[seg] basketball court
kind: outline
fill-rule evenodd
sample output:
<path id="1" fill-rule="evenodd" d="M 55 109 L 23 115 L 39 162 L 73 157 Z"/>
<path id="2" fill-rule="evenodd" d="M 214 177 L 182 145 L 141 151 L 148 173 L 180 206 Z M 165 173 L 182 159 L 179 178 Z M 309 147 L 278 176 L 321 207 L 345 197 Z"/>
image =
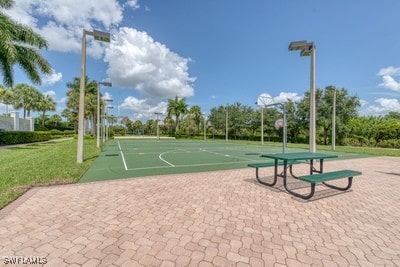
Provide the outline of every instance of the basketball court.
<path id="1" fill-rule="evenodd" d="M 167 174 L 187 173 L 209 171 L 246 168 L 249 163 L 253 163 L 270 161 L 270 159 L 260 157 L 261 154 L 282 152 L 282 147 L 278 146 L 272 146 L 230 142 L 226 142 L 221 140 L 216 141 L 192 140 L 156 139 L 149 140 L 141 139 L 123 139 L 109 140 L 103 151 L 90 168 L 82 177 L 80 182 L 89 182 L 94 181 Z M 365 157 L 365 155 L 327 151 L 323 153 L 330 153 L 338 155 L 338 160 L 345 159 Z M 289 148 L 286 152 L 296 152 L 305 151 L 305 149 L 297 149 Z"/>

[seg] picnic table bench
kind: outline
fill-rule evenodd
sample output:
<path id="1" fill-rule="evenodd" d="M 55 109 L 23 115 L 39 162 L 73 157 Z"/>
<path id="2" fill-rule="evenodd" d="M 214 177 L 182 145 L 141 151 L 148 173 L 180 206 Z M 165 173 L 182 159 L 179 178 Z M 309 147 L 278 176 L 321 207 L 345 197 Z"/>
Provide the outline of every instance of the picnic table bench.
<path id="1" fill-rule="evenodd" d="M 308 199 L 310 198 L 314 195 L 316 183 L 321 182 L 326 186 L 338 190 L 345 191 L 351 188 L 352 184 L 352 180 L 354 176 L 363 174 L 361 172 L 352 170 L 338 170 L 340 171 L 335 171 L 309 175 L 299 176 L 299 179 L 310 183 L 311 185 L 311 191 L 309 195 L 302 195 L 295 192 L 291 192 L 295 195 L 299 197 L 304 199 Z M 348 185 L 345 187 L 340 187 L 336 186 L 326 183 L 326 181 L 341 179 L 343 178 L 348 178 Z"/>
<path id="2" fill-rule="evenodd" d="M 256 179 L 261 183 L 272 186 L 272 185 L 260 180 L 259 172 L 259 168 L 262 168 L 275 166 L 275 162 L 273 161 L 269 161 L 271 162 L 253 163 L 248 164 L 248 167 L 251 167 L 256 169 Z M 292 172 L 292 165 L 302 163 L 299 161 L 290 161 L 288 164 L 290 169 L 291 175 L 294 176 Z M 284 165 L 284 162 L 282 161 L 278 161 L 277 165 L 280 166 Z M 282 175 L 282 174 L 283 173 L 279 174 Z"/>
<path id="3" fill-rule="evenodd" d="M 317 153 L 307 152 L 303 152 L 299 153 L 289 153 L 265 154 L 260 156 L 274 159 L 274 162 L 256 163 L 248 164 L 249 167 L 256 168 L 256 179 L 262 184 L 269 186 L 273 186 L 276 184 L 278 176 L 283 178 L 283 183 L 286 190 L 293 195 L 305 199 L 309 199 L 315 194 L 315 186 L 317 183 L 321 183 L 333 189 L 344 191 L 350 189 L 352 185 L 352 180 L 354 176 L 361 175 L 361 172 L 352 170 L 341 170 L 329 172 L 323 172 L 323 165 L 324 159 L 337 157 L 337 155 Z M 308 195 L 301 194 L 290 189 L 287 184 L 287 169 L 289 168 L 291 176 L 297 179 L 311 183 L 311 191 Z M 274 166 L 274 179 L 272 183 L 268 183 L 264 181 L 260 180 L 258 169 L 264 167 L 271 167 Z M 300 163 L 305 160 L 309 162 L 306 163 L 310 164 L 310 174 L 297 176 L 293 174 L 292 165 Z M 326 183 L 328 181 L 340 179 L 343 178 L 348 178 L 348 183 L 346 187 L 341 187 Z M 314 160 L 319 160 L 320 163 L 319 170 L 314 167 Z M 283 171 L 278 175 L 278 166 L 283 166 Z"/>

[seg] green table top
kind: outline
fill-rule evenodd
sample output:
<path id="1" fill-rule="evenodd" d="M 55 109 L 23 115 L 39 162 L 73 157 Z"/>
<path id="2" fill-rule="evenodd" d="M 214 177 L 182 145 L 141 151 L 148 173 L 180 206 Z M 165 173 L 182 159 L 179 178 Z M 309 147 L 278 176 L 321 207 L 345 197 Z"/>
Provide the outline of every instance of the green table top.
<path id="1" fill-rule="evenodd" d="M 298 152 L 294 153 L 284 153 L 268 154 L 264 154 L 260 156 L 274 159 L 287 160 L 304 160 L 319 159 L 332 158 L 336 158 L 339 156 L 332 154 L 317 153 L 307 152 Z"/>

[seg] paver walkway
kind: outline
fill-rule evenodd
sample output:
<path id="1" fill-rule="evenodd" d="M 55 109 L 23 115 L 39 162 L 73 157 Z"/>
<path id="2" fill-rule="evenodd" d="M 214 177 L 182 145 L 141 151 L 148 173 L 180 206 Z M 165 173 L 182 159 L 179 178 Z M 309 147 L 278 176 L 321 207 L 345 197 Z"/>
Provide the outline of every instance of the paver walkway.
<path id="1" fill-rule="evenodd" d="M 247 169 L 150 177 L 81 184 L 35 188 L 0 212 L 0 266 L 16 256 L 21 257 L 20 261 L 35 257 L 47 260 L 47 266 L 297 266 L 400 266 L 400 158 L 380 157 L 326 162 L 325 171 L 348 168 L 362 171 L 363 175 L 354 178 L 352 191 L 338 194 L 334 190 L 321 186 L 317 187 L 317 200 L 307 202 L 294 197 L 283 191 L 262 186 L 255 181 L 253 169 Z M 272 176 L 273 168 L 264 169 L 264 174 Z M 297 165 L 302 171 L 307 172 L 307 166 Z"/>

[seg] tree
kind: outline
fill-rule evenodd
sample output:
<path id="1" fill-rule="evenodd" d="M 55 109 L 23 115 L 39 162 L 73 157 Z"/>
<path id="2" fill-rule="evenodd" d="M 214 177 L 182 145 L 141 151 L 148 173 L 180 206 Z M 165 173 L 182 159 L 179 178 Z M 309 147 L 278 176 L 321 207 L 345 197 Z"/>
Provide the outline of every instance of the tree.
<path id="1" fill-rule="evenodd" d="M 340 139 L 344 138 L 347 132 L 346 126 L 345 126 L 349 119 L 357 116 L 357 109 L 360 105 L 360 102 L 357 96 L 350 96 L 347 90 L 343 88 L 339 89 L 333 86 L 327 86 L 324 90 L 318 89 L 316 91 L 316 117 L 317 131 L 321 132 L 316 136 L 322 137 L 323 143 L 326 144 L 331 131 L 332 121 L 333 93 L 336 89 L 336 124 L 337 138 Z M 308 128 L 309 122 L 309 92 L 305 92 L 305 96 L 298 104 L 298 113 L 300 119 L 306 122 L 306 124 L 302 126 Z"/>
<path id="2" fill-rule="evenodd" d="M 112 127 L 113 125 L 113 124 L 117 123 L 118 119 L 116 116 L 112 115 L 111 115 L 109 116 L 108 117 L 108 122 L 109 122 Z"/>
<path id="3" fill-rule="evenodd" d="M 134 121 L 136 122 L 132 122 L 130 127 L 128 127 L 132 129 L 133 130 L 131 131 L 135 133 L 135 134 L 139 134 L 143 133 L 144 129 L 143 123 L 139 120 Z"/>
<path id="4" fill-rule="evenodd" d="M 0 7 L 0 67 L 3 77 L 3 82 L 5 86 L 11 88 L 14 82 L 13 67 L 16 64 L 24 70 L 30 80 L 35 84 L 40 84 L 41 80 L 39 72 L 50 74 L 52 70 L 48 62 L 38 53 L 38 49 L 47 49 L 47 44 L 46 40 L 36 33 L 30 28 L 13 20 L 3 12 L 4 9 L 9 9 L 13 6 L 14 2 L 13 0 L 0 0 Z"/>
<path id="5" fill-rule="evenodd" d="M 168 117 L 172 116 L 173 114 L 175 117 L 175 132 L 177 132 L 179 128 L 179 124 L 180 116 L 186 113 L 188 105 L 186 103 L 186 98 L 183 98 L 179 99 L 177 95 L 175 98 L 176 99 L 169 99 L 168 102 L 167 113 L 168 111 Z"/>
<path id="6" fill-rule="evenodd" d="M 92 134 L 95 134 L 97 118 L 97 91 L 98 89 L 97 82 L 86 77 L 85 82 L 85 113 L 84 117 L 87 119 L 90 119 L 92 127 Z M 69 89 L 66 94 L 68 98 L 66 102 L 67 107 L 71 109 L 74 112 L 78 113 L 79 107 L 80 82 L 79 77 L 73 79 L 73 81 L 66 84 L 68 89 Z M 102 106 L 105 104 L 103 102 Z"/>
<path id="7" fill-rule="evenodd" d="M 144 130 L 146 134 L 151 135 L 154 133 L 155 133 L 156 129 L 156 125 L 155 120 L 151 119 L 147 120 L 144 126 Z"/>
<path id="8" fill-rule="evenodd" d="M 299 115 L 298 108 L 299 110 L 297 103 L 292 101 L 293 100 L 288 99 L 286 103 L 286 109 L 287 131 L 288 141 L 291 140 L 291 141 L 296 143 L 298 140 L 298 136 L 304 132 L 305 127 L 306 127 L 303 122 L 301 117 Z"/>
<path id="9" fill-rule="evenodd" d="M 215 108 L 215 107 L 210 110 L 209 120 L 212 124 L 217 135 L 223 135 L 225 134 L 226 124 L 226 117 L 227 109 L 226 107 L 221 105 L 217 108 Z"/>
<path id="10" fill-rule="evenodd" d="M 350 118 L 357 117 L 358 115 L 357 110 L 360 105 L 360 99 L 356 96 L 350 96 L 345 88 L 339 89 L 333 86 L 328 86 L 321 92 L 320 101 L 321 101 L 318 113 L 317 122 L 317 126 L 319 123 L 322 127 L 322 131 L 323 141 L 326 146 L 327 140 L 331 133 L 332 126 L 333 102 L 334 92 L 336 89 L 336 127 L 337 135 L 338 139 L 342 139 L 346 134 L 348 130 L 346 126 Z M 318 120 L 318 116 L 322 120 L 320 121 Z"/>
<path id="11" fill-rule="evenodd" d="M 3 96 L 5 95 L 6 91 L 6 89 L 2 86 L 0 84 L 0 101 L 1 101 Z"/>
<path id="12" fill-rule="evenodd" d="M 13 88 L 11 89 L 12 95 L 11 101 L 14 108 L 16 109 L 23 108 L 24 116 L 23 114 L 23 118 L 30 117 L 30 111 L 34 110 L 38 110 L 38 104 L 40 100 L 43 96 L 35 87 L 25 84 L 18 84 Z"/>
<path id="13" fill-rule="evenodd" d="M 388 113 L 385 117 L 386 118 L 391 118 L 395 119 L 400 120 L 400 112 L 396 112 L 392 111 Z"/>
<path id="14" fill-rule="evenodd" d="M 50 116 L 48 120 L 50 124 L 51 124 L 55 126 L 59 125 L 60 124 L 62 120 L 61 116 L 60 116 L 57 114 L 52 114 L 54 115 Z"/>
<path id="15" fill-rule="evenodd" d="M 11 90 L 8 90 L 1 86 L 0 87 L 0 103 L 2 103 L 6 105 L 6 115 L 8 115 L 8 105 L 11 105 L 12 103 L 12 94 Z"/>
<path id="16" fill-rule="evenodd" d="M 78 115 L 79 114 L 71 109 L 67 108 L 62 111 L 61 116 L 66 118 L 67 120 L 67 125 L 72 126 L 74 127 L 74 131 L 77 132 Z"/>
<path id="17" fill-rule="evenodd" d="M 189 115 L 190 113 L 193 120 L 197 127 L 197 134 L 199 134 L 200 130 L 200 123 L 204 120 L 202 114 L 200 106 L 197 105 L 193 106 L 192 106 L 189 111 Z"/>
<path id="18" fill-rule="evenodd" d="M 42 124 L 43 128 L 45 126 L 45 122 L 46 112 L 49 111 L 55 111 L 56 109 L 56 104 L 52 97 L 51 97 L 48 95 L 41 97 L 38 103 L 38 111 L 41 111 L 42 113 Z"/>

